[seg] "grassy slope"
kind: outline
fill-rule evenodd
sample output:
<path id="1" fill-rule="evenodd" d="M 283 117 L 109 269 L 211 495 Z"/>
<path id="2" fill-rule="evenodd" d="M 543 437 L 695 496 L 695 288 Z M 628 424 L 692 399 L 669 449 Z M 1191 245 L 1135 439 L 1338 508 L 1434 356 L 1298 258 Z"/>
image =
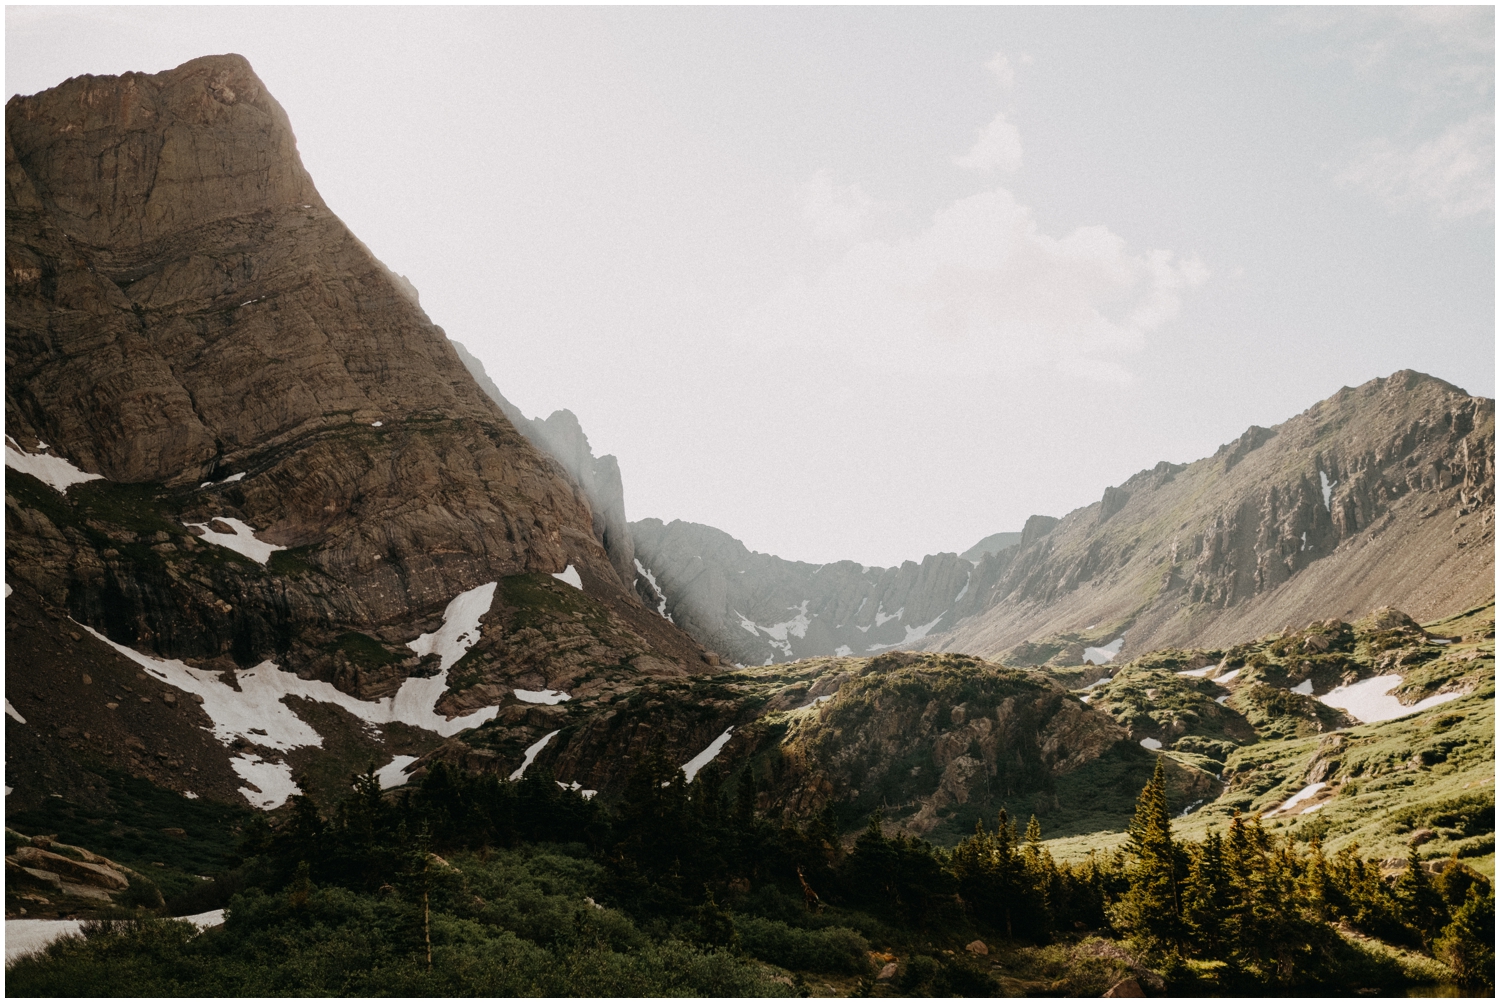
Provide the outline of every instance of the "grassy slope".
<path id="1" fill-rule="evenodd" d="M 1219 798 L 1176 822 L 1175 831 L 1185 838 L 1200 839 L 1212 825 L 1222 828 L 1234 811 L 1265 815 L 1268 826 L 1306 840 L 1319 836 L 1331 850 L 1356 842 L 1366 857 L 1404 859 L 1412 835 L 1425 828 L 1433 834 L 1418 846 L 1426 860 L 1457 854 L 1481 871 L 1494 873 L 1494 608 L 1492 604 L 1423 626 L 1426 635 L 1459 640 L 1447 646 L 1431 646 L 1413 637 L 1397 638 L 1362 621 L 1346 661 L 1361 677 L 1377 673 L 1382 659 L 1413 656 L 1427 660 L 1392 669 L 1407 676 L 1398 694 L 1414 700 L 1442 689 L 1474 687 L 1467 696 L 1409 717 L 1334 731 L 1244 742 L 1223 755 L 1226 790 Z M 1094 699 L 1094 706 L 1113 710 L 1127 727 L 1134 715 L 1146 716 L 1159 732 L 1162 722 L 1185 717 L 1201 681 L 1184 676 L 1176 686 L 1153 669 L 1132 673 L 1129 667 L 1120 673 L 1122 694 L 1120 700 Z M 1053 853 L 1063 859 L 1079 859 L 1092 850 L 1110 852 L 1124 841 L 1119 829 L 1049 841 Z M 1244 670 L 1253 686 L 1257 676 L 1286 683 L 1285 664 L 1273 656 Z M 1329 785 L 1292 813 L 1275 810 L 1310 783 L 1313 774 Z M 1149 705 L 1136 696 L 1142 677 L 1174 689 Z M 1278 636 L 1247 646 L 1241 656 L 1252 662 L 1256 653 L 1286 646 Z M 1271 720 L 1261 729 L 1281 734 L 1298 731 L 1285 720 Z M 1224 738 L 1223 729 L 1198 727 L 1205 740 Z M 1167 754 L 1201 763 L 1201 758 L 1174 751 Z M 1230 705 L 1240 703 L 1241 685 Z M 1322 805 L 1306 815 L 1302 808 Z"/>

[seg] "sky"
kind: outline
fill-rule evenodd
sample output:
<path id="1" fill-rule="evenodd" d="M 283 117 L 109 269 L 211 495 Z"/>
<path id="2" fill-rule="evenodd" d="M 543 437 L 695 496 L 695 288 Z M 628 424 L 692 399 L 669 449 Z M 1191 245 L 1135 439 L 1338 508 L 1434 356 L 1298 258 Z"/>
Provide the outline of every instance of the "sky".
<path id="1" fill-rule="evenodd" d="M 74 75 L 165 70 L 204 53 L 240 52 L 289 114 L 303 160 L 328 204 L 385 264 L 412 280 L 431 319 L 478 356 L 503 393 L 529 416 L 572 409 L 598 453 L 620 458 L 628 517 L 709 523 L 759 551 L 816 563 L 847 559 L 884 567 L 1019 529 L 1031 513 L 1061 516 L 1158 461 L 1191 462 L 1254 425 L 1276 425 L 1340 389 L 1411 367 L 1491 398 L 1495 393 L 1494 8 L 778 8 L 6 7 L 6 93 L 35 93 Z"/>

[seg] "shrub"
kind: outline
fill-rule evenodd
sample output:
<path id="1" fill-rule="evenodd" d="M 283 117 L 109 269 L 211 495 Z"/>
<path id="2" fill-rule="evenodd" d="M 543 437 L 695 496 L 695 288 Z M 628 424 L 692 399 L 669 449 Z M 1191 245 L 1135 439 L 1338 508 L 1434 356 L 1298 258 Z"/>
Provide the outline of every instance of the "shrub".
<path id="1" fill-rule="evenodd" d="M 750 955 L 788 969 L 824 973 L 858 975 L 869 974 L 869 943 L 856 931 L 838 926 L 816 929 L 797 928 L 776 920 L 741 915 L 735 917 L 734 924 L 743 950 Z"/>

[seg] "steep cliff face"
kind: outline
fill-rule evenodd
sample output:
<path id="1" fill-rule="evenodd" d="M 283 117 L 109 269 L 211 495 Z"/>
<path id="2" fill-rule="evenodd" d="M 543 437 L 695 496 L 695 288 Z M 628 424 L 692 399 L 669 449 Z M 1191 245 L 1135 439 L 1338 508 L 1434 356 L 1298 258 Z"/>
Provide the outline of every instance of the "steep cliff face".
<path id="1" fill-rule="evenodd" d="M 1493 597 L 1495 402 L 1408 370 L 1340 392 L 1274 429 L 1253 428 L 1209 457 L 1188 465 L 1163 463 L 1105 491 L 1102 501 L 1071 513 L 1044 535 L 996 557 L 994 579 L 984 583 L 983 611 L 924 643 L 928 647 L 1023 659 L 1072 656 L 1121 636 L 1126 654 L 1174 645 L 1223 646 L 1285 625 L 1383 605 L 1397 605 L 1425 619 Z"/>
<path id="2" fill-rule="evenodd" d="M 593 613 L 588 658 L 565 658 L 579 640 L 542 615 L 524 672 L 572 678 L 592 667 L 660 675 L 705 669 L 701 649 L 673 626 L 641 608 L 598 540 L 588 499 L 555 462 L 536 450 L 467 373 L 452 345 L 403 286 L 328 210 L 300 162 L 287 117 L 240 56 L 209 56 L 155 76 L 81 77 L 6 105 L 6 240 L 7 606 L 36 622 L 35 661 L 11 657 L 7 678 L 41 693 L 78 675 L 71 660 L 78 651 L 169 694 L 200 683 L 210 709 L 222 694 L 192 672 L 222 673 L 226 690 L 249 693 L 243 670 L 271 665 L 324 721 L 317 736 L 347 733 L 349 750 L 380 742 L 407 728 L 418 752 L 484 691 L 490 714 L 513 702 L 501 608 L 481 600 L 516 593 L 496 583 L 561 576 Z M 185 692 L 151 734 L 74 752 L 133 762 L 176 787 L 191 781 L 145 750 L 199 727 Z M 242 747 L 236 761 L 291 766 L 321 744 L 223 725 Z M 80 691 L 83 732 L 106 736 L 123 692 Z M 402 700 L 414 679 L 431 689 L 419 714 L 365 705 Z M 47 636 L 72 637 L 54 653 Z M 453 661 L 469 654 L 462 682 Z"/>
<path id="3" fill-rule="evenodd" d="M 592 511 L 594 535 L 606 552 L 621 581 L 629 583 L 636 579 L 634 546 L 625 514 L 623 483 L 617 459 L 612 455 L 594 456 L 586 435 L 576 417 L 570 410 L 560 409 L 547 418 L 528 419 L 502 393 L 485 371 L 482 363 L 457 342 L 452 342 L 459 358 L 478 384 L 534 446 L 560 463 L 582 489 Z"/>

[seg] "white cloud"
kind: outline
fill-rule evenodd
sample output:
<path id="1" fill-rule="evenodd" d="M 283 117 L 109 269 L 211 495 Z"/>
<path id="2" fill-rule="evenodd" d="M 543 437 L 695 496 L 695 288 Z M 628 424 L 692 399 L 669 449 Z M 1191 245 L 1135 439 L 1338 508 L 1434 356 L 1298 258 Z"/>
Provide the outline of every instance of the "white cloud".
<path id="1" fill-rule="evenodd" d="M 927 227 L 906 239 L 856 243 L 817 278 L 793 281 L 750 321 L 746 341 L 784 357 L 861 370 L 872 377 L 923 370 L 961 378 L 982 373 L 1051 369 L 1094 382 L 1128 382 L 1124 359 L 1144 346 L 1146 335 L 1176 315 L 1184 292 L 1206 281 L 1208 272 L 1196 258 L 1182 259 L 1167 251 L 1135 252 L 1105 226 L 1082 227 L 1059 239 L 1042 232 L 1029 210 L 1002 187 L 957 200 L 936 213 Z"/>
<path id="2" fill-rule="evenodd" d="M 1482 112 L 1449 127 L 1438 136 L 1423 142 L 1399 144 L 1383 138 L 1364 143 L 1352 160 L 1336 176 L 1336 181 L 1345 186 L 1361 189 L 1400 209 L 1427 210 L 1444 219 L 1459 219 L 1494 211 L 1494 115 Z"/>
<path id="3" fill-rule="evenodd" d="M 875 203 L 857 184 L 834 185 L 831 170 L 823 169 L 799 189 L 798 200 L 804 217 L 811 225 L 815 236 L 826 239 L 852 238 L 858 234 Z"/>
<path id="4" fill-rule="evenodd" d="M 1012 173 L 1020 168 L 1022 156 L 1022 145 L 1020 135 L 1017 129 L 1002 112 L 980 131 L 968 154 L 954 158 L 954 164 L 966 170 L 985 172 L 999 170 Z"/>

